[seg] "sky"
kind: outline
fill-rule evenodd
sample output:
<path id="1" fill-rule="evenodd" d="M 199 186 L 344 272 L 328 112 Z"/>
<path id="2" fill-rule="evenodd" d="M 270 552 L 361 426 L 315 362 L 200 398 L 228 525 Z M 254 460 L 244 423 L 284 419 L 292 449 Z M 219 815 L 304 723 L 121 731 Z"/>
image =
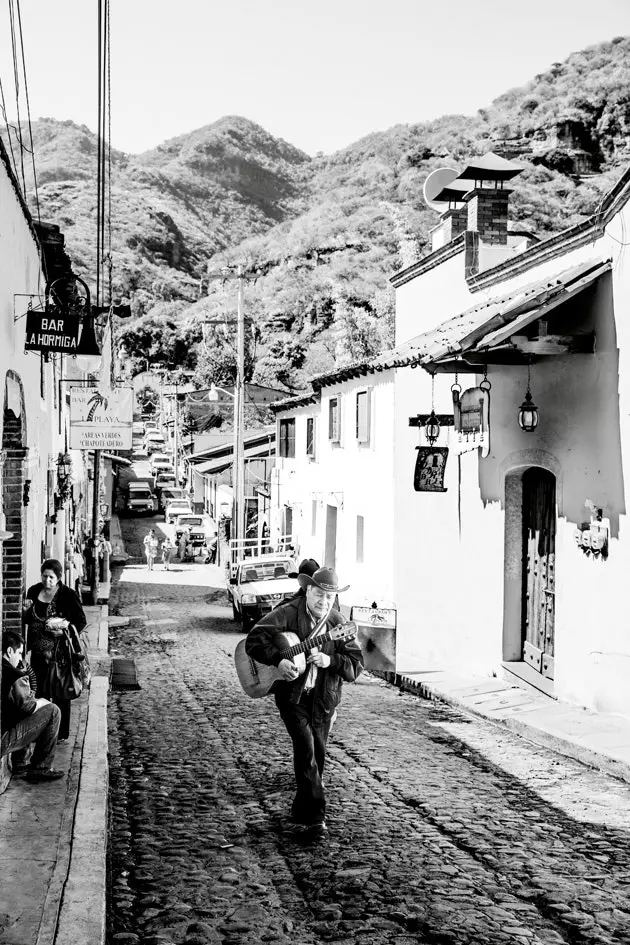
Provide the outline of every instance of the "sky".
<path id="1" fill-rule="evenodd" d="M 374 131 L 454 113 L 473 114 L 503 92 L 524 83 L 574 51 L 630 32 L 630 0 L 527 0 L 521 3 L 496 0 L 242 0 L 110 0 L 112 147 L 131 153 L 141 152 L 228 115 L 242 115 L 310 154 L 333 152 Z M 97 129 L 97 0 L 0 0 L 0 74 L 9 117 L 16 115 L 8 6 L 20 6 L 31 117 L 66 119 Z M 25 93 L 21 86 L 21 113 L 25 112 Z"/>

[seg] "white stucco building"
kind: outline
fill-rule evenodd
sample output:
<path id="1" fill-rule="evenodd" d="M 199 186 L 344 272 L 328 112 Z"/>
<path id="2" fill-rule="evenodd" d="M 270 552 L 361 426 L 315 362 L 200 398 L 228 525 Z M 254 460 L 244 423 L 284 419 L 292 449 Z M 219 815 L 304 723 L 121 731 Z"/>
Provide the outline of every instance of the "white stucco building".
<path id="1" fill-rule="evenodd" d="M 342 603 L 349 607 L 360 600 L 391 601 L 393 594 L 393 530 L 394 498 L 392 489 L 394 456 L 394 372 L 377 370 L 369 365 L 358 365 L 318 378 L 313 382 L 314 394 L 273 405 L 278 421 L 276 466 L 272 473 L 272 535 L 292 534 L 299 557 L 315 558 L 320 564 L 336 568 L 343 584 L 351 584 L 350 591 L 343 595 Z"/>
<path id="2" fill-rule="evenodd" d="M 626 171 L 593 217 L 542 242 L 508 229 L 508 182 L 518 171 L 493 156 L 471 162 L 459 175 L 459 192 L 447 194 L 431 254 L 391 278 L 396 290 L 396 349 L 368 362 L 316 381 L 311 399 L 285 404 L 278 423 L 295 420 L 295 456 L 279 461 L 276 507 L 292 509 L 302 555 L 326 556 L 326 522 L 337 516 L 336 564 L 344 579 L 352 555 L 354 507 L 346 497 L 359 495 L 379 542 L 365 542 L 364 562 L 349 565 L 358 587 L 364 574 L 374 595 L 391 597 L 397 609 L 397 669 L 401 674 L 440 668 L 482 676 L 508 674 L 566 701 L 630 717 L 630 631 L 624 616 L 629 604 L 625 575 L 630 573 L 630 538 L 626 522 L 625 481 L 630 472 L 630 351 L 625 312 L 630 300 L 630 272 L 625 235 L 630 231 L 630 170 Z M 353 390 L 376 379 L 376 402 L 393 421 L 380 428 L 369 461 L 356 449 L 335 451 L 327 440 L 331 395 L 348 404 L 352 430 Z M 454 427 L 453 384 L 462 392 L 479 387 L 485 377 L 489 383 L 489 445 L 479 450 L 470 436 L 467 451 Z M 426 418 L 433 408 L 443 421 L 436 446 L 449 448 L 442 491 L 415 491 L 413 477 L 419 447 L 428 443 L 416 417 Z M 529 385 L 539 420 L 533 432 L 522 430 L 517 417 Z M 319 423 L 317 463 L 305 458 L 306 421 L 311 414 Z M 321 496 L 323 510 L 313 529 L 313 502 Z M 328 517 L 328 509 L 342 492 L 344 508 Z"/>
<path id="3" fill-rule="evenodd" d="M 22 597 L 26 587 L 39 579 L 41 561 L 49 555 L 67 563 L 66 549 L 68 537 L 80 523 L 87 521 L 87 463 L 77 450 L 72 453 L 72 468 L 65 491 L 60 488 L 59 456 L 68 454 L 68 411 L 66 395 L 68 377 L 84 377 L 73 359 L 59 353 L 46 358 L 40 352 L 24 350 L 26 315 L 29 306 L 43 308 L 47 281 L 69 268 L 69 261 L 63 251 L 63 237 L 56 226 L 35 223 L 23 199 L 6 152 L 0 142 L 0 374 L 3 392 L 2 417 L 2 450 L 0 454 L 1 504 L 5 530 L 13 535 L 2 542 L 2 628 L 21 628 Z"/>

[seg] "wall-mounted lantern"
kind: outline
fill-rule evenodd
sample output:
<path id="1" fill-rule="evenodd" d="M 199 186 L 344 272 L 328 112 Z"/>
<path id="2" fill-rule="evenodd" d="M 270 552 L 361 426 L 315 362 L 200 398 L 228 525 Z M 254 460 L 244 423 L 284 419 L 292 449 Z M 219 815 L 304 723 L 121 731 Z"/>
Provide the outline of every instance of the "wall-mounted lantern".
<path id="1" fill-rule="evenodd" d="M 519 425 L 524 432 L 533 432 L 537 427 L 539 420 L 539 414 L 538 409 L 533 401 L 530 389 L 530 365 L 528 362 L 528 372 L 527 391 L 524 400 L 519 409 L 518 416 Z"/>
<path id="2" fill-rule="evenodd" d="M 428 418 L 424 430 L 428 444 L 432 446 L 437 442 L 440 432 L 440 424 L 433 408 Z"/>

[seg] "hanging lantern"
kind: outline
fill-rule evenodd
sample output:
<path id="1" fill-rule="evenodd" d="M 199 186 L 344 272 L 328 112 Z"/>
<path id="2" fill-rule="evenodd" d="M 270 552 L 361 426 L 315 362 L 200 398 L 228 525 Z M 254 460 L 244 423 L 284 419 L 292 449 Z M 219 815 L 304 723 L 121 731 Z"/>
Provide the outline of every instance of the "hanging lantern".
<path id="1" fill-rule="evenodd" d="M 440 424 L 433 408 L 428 418 L 424 430 L 428 444 L 432 446 L 436 443 L 439 437 L 440 429 Z"/>
<path id="2" fill-rule="evenodd" d="M 524 432 L 533 432 L 537 427 L 539 420 L 539 414 L 538 409 L 533 401 L 530 389 L 530 366 L 528 363 L 528 378 L 527 391 L 524 400 L 519 409 L 518 416 L 519 425 Z"/>

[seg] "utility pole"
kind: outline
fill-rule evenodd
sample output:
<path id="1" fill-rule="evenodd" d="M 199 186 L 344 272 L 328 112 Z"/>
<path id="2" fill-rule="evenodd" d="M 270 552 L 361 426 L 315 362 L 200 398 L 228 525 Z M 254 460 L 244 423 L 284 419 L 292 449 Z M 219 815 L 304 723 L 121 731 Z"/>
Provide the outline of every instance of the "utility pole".
<path id="1" fill-rule="evenodd" d="M 245 324 L 243 300 L 243 283 L 245 278 L 242 265 L 208 274 L 208 279 L 225 281 L 238 280 L 237 308 L 236 369 L 234 392 L 234 409 L 233 420 L 234 430 L 232 486 L 233 495 L 231 539 L 241 539 L 245 537 L 246 526 L 244 484 L 244 461 L 243 438 L 244 412 L 244 386 Z"/>
<path id="2" fill-rule="evenodd" d="M 174 461 L 174 465 L 177 482 L 179 485 L 179 455 L 178 432 L 178 383 L 176 379 L 175 384 L 174 409 L 173 414 L 173 429 Z"/>
<path id="3" fill-rule="evenodd" d="M 245 518 L 243 430 L 244 414 L 244 328 L 243 305 L 243 277 L 242 266 L 239 265 L 237 272 L 238 284 L 237 317 L 237 366 L 235 382 L 234 417 L 234 476 L 233 517 L 234 539 L 245 538 L 246 524 Z"/>

